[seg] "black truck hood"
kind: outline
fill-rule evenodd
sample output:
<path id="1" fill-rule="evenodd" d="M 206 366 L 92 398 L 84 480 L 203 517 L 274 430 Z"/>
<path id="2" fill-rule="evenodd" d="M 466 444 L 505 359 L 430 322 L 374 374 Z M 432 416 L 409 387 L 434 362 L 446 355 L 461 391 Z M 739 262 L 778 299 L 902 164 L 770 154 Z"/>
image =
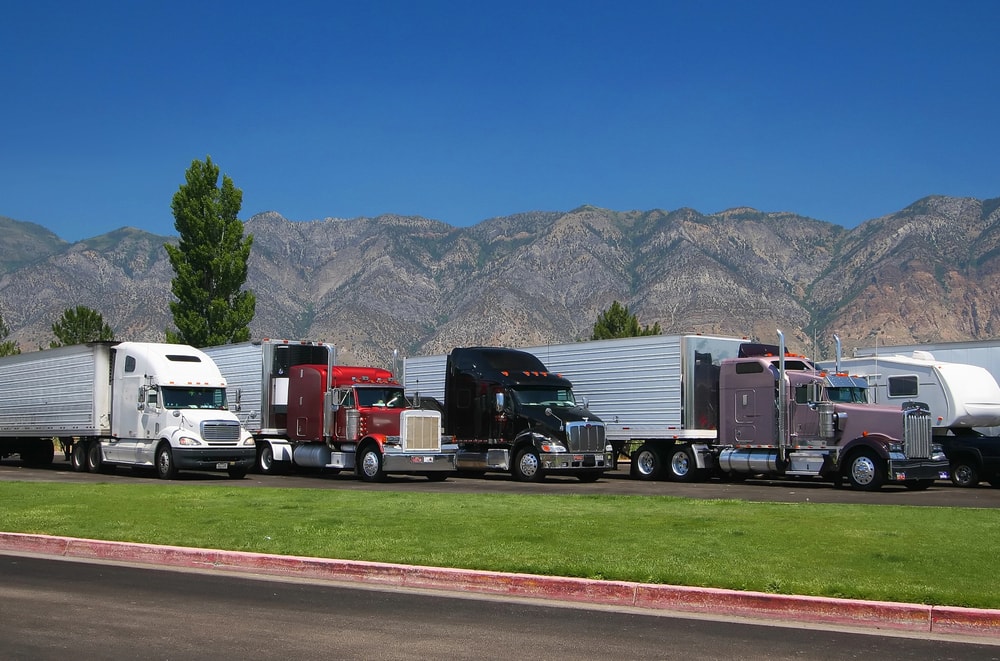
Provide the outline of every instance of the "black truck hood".
<path id="1" fill-rule="evenodd" d="M 572 422 L 581 422 L 585 421 L 599 423 L 601 419 L 587 409 L 579 406 L 568 408 L 550 407 L 553 415 L 546 415 L 546 407 L 538 406 L 521 406 L 519 412 L 522 416 L 536 424 L 558 430 L 561 424 Z"/>

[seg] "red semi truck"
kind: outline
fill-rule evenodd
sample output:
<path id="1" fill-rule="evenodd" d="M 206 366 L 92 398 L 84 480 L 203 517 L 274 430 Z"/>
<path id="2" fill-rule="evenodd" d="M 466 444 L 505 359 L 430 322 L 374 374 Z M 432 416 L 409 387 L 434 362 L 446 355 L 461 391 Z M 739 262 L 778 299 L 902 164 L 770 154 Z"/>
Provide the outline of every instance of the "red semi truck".
<path id="1" fill-rule="evenodd" d="M 256 439 L 258 472 L 269 473 L 296 466 L 334 470 L 351 469 L 364 481 L 380 481 L 389 473 L 426 475 L 429 479 L 442 480 L 455 470 L 455 452 L 442 444 L 440 411 L 410 408 L 403 394 L 403 388 L 387 369 L 335 365 L 335 347 L 322 342 L 263 339 L 259 341 L 205 348 L 227 380 L 229 400 L 240 420 Z"/>

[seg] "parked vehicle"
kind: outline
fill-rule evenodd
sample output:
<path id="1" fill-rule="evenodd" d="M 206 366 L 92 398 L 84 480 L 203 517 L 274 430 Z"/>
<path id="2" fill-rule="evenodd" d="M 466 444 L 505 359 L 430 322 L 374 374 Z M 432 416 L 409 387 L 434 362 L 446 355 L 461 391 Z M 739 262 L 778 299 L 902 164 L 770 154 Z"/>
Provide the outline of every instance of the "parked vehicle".
<path id="1" fill-rule="evenodd" d="M 606 422 L 609 442 L 630 449 L 632 476 L 641 479 L 667 478 L 677 481 L 694 481 L 716 475 L 730 479 L 743 479 L 751 475 L 821 477 L 862 490 L 876 490 L 888 482 L 903 484 L 912 489 L 925 489 L 949 469 L 941 449 L 932 443 L 930 417 L 925 409 L 914 405 L 904 410 L 867 404 L 864 380 L 819 371 L 803 356 L 786 354 L 783 335 L 778 346 L 750 342 L 745 339 L 694 335 L 651 336 L 526 348 L 553 369 L 571 377 L 579 395 L 588 398 L 591 409 Z"/>
<path id="2" fill-rule="evenodd" d="M 183 345 L 130 342 L 93 342 L 0 358 L 0 451 L 3 457 L 18 453 L 27 465 L 50 465 L 54 457 L 53 438 L 58 438 L 68 453 L 74 470 L 96 472 L 119 466 L 154 466 L 160 478 L 173 479 L 181 469 L 225 471 L 233 478 L 243 478 L 254 461 L 254 441 L 227 407 L 224 379 L 211 359 L 199 350 Z"/>
<path id="3" fill-rule="evenodd" d="M 941 445 L 949 460 L 951 481 L 958 486 L 971 487 L 986 479 L 992 486 L 1000 487 L 1000 436 L 983 433 L 980 429 L 1000 427 L 1000 386 L 990 372 L 979 366 L 936 360 L 934 355 L 924 350 L 913 350 L 908 355 L 894 354 L 875 354 L 820 363 L 822 367 L 861 376 L 868 382 L 868 398 L 870 402 L 885 404 L 899 408 L 916 401 L 926 404 L 930 412 L 935 442 Z"/>
<path id="4" fill-rule="evenodd" d="M 459 470 L 476 473 L 491 471 L 509 472 L 517 481 L 540 481 L 547 475 L 572 475 L 583 481 L 596 481 L 612 463 L 611 448 L 606 444 L 604 422 L 574 398 L 572 382 L 548 369 L 538 358 L 526 352 L 496 347 L 454 348 L 447 356 L 414 357 L 404 359 L 404 386 L 418 405 L 430 398 L 444 409 L 445 433 L 452 436 L 458 450 L 456 461 Z"/>
<path id="5" fill-rule="evenodd" d="M 455 471 L 455 449 L 442 446 L 441 412 L 409 407 L 402 388 L 390 371 L 377 368 L 336 365 L 334 346 L 320 342 L 264 339 L 257 341 L 206 348 L 205 352 L 214 359 L 228 381 L 231 407 L 256 440 L 257 470 L 266 474 L 296 466 L 332 470 L 353 469 L 363 481 L 381 481 L 390 473 L 426 475 L 429 479 L 442 480 Z"/>

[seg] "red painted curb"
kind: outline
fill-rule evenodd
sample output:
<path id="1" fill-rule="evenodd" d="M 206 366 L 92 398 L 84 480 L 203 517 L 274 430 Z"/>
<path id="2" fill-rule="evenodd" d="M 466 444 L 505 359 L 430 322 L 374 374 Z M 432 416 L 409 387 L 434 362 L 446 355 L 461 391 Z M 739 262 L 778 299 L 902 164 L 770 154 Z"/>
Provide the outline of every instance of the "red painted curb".
<path id="1" fill-rule="evenodd" d="M 1000 610 L 825 598 L 688 587 L 417 566 L 167 546 L 0 532 L 0 550 L 83 559 L 96 559 L 171 567 L 212 569 L 303 578 L 533 598 L 686 613 L 714 614 L 770 621 L 834 624 L 866 628 L 1000 638 Z"/>

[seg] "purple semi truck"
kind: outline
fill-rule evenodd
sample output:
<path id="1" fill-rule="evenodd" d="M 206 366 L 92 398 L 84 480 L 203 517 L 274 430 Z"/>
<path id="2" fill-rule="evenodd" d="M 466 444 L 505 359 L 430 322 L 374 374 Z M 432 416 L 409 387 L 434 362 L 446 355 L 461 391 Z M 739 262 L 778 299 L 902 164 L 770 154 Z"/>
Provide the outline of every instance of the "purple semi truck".
<path id="1" fill-rule="evenodd" d="M 917 491 L 948 475 L 948 461 L 933 437 L 927 406 L 914 401 L 891 407 L 867 403 L 865 379 L 817 369 L 807 358 L 785 352 L 784 338 L 779 330 L 779 346 L 751 342 L 746 339 L 695 335 L 664 335 L 552 345 L 525 349 L 539 357 L 550 369 L 572 380 L 577 397 L 605 422 L 607 440 L 616 450 L 631 457 L 631 476 L 638 479 L 667 478 L 674 481 L 695 481 L 713 476 L 737 480 L 757 475 L 822 478 L 870 492 L 892 482 Z"/>

